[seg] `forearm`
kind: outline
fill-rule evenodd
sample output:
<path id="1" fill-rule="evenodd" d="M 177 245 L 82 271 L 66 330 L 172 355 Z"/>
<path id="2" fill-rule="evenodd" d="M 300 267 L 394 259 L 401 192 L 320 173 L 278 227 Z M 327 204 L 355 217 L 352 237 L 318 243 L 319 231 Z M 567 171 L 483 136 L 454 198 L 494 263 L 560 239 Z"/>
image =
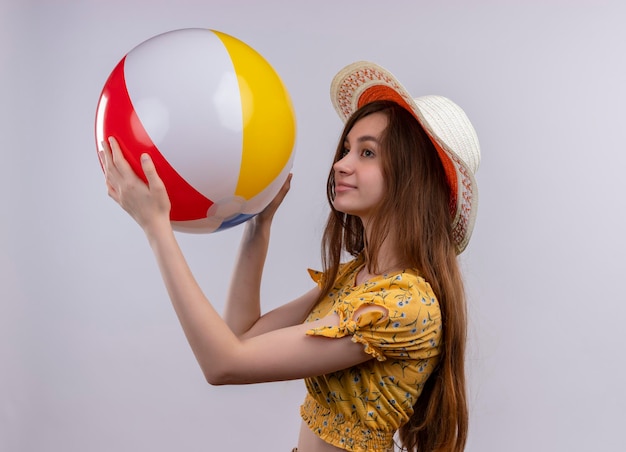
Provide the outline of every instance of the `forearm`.
<path id="1" fill-rule="evenodd" d="M 261 316 L 260 297 L 260 291 L 263 269 L 268 250 L 270 234 L 270 221 L 260 221 L 256 218 L 251 220 L 246 224 L 231 281 L 225 309 L 224 318 L 227 324 L 236 335 L 240 336 L 249 330 Z"/>
<path id="2" fill-rule="evenodd" d="M 154 253 L 172 304 L 192 350 L 207 380 L 211 382 L 218 378 L 222 370 L 228 368 L 228 359 L 233 356 L 240 342 L 231 331 L 203 293 L 196 281 L 187 263 L 168 223 L 155 228 L 146 233 L 151 247 Z"/>
<path id="3" fill-rule="evenodd" d="M 171 205 L 163 181 L 159 178 L 154 165 L 148 154 L 142 154 L 141 159 L 142 168 L 147 180 L 147 184 L 139 178 L 126 160 L 115 138 L 110 138 L 108 142 L 104 141 L 99 155 L 105 170 L 108 194 L 135 219 L 144 231 L 154 253 L 173 306 L 189 343 L 208 382 L 221 382 L 239 360 L 242 344 L 207 300 L 192 274 L 174 236 L 170 220 Z"/>

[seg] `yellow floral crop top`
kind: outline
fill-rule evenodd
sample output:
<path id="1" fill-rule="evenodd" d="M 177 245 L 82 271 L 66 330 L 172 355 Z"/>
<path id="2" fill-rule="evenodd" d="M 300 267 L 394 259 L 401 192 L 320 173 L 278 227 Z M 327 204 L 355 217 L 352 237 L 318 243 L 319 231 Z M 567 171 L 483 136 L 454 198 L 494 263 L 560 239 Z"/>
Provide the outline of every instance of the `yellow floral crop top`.
<path id="1" fill-rule="evenodd" d="M 312 431 L 326 442 L 348 451 L 387 451 L 393 448 L 393 436 L 397 429 L 408 421 L 413 412 L 413 406 L 419 395 L 425 382 L 438 362 L 442 325 L 439 305 L 429 284 L 414 270 L 405 270 L 376 277 L 359 285 L 355 285 L 355 278 L 364 263 L 362 256 L 340 266 L 336 282 L 330 293 L 314 307 L 306 321 L 314 321 L 336 311 L 341 321 L 338 326 L 327 326 L 308 330 L 307 335 L 335 338 L 351 335 L 353 341 L 364 344 L 365 350 L 375 358 L 353 367 L 321 376 L 306 379 L 307 395 L 300 411 L 303 419 Z M 383 307 L 387 315 L 377 310 L 368 310 L 354 319 L 353 313 L 363 305 L 375 305 Z M 320 285 L 325 274 L 309 270 L 313 279 Z"/>

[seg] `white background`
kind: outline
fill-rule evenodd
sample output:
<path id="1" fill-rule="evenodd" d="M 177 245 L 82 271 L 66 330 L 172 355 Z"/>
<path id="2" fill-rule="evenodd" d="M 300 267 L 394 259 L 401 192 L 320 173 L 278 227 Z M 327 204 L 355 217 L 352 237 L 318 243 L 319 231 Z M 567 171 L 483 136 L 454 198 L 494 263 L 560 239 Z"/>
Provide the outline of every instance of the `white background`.
<path id="1" fill-rule="evenodd" d="M 87 0 L 82 1 L 2 0 L 0 11 L 0 451 L 287 451 L 296 443 L 303 384 L 298 381 L 242 387 L 211 387 L 205 383 L 177 322 L 141 229 L 107 197 L 93 139 L 95 107 L 102 85 L 119 59 L 135 45 L 163 31 L 191 27 L 213 28 L 231 34 L 256 48 L 278 70 L 291 94 L 299 123 L 293 187 L 277 218 L 263 288 L 264 306 L 270 309 L 312 287 L 305 269 L 319 266 L 319 240 L 326 213 L 324 184 L 341 125 L 328 99 L 329 82 L 337 70 L 355 60 L 368 59 L 389 68 L 414 95 L 442 94 L 462 105 L 478 130 L 484 156 L 478 174 L 480 205 L 474 236 L 462 259 L 470 307 L 470 351 L 468 357 L 471 415 L 468 451 L 626 451 L 624 370 L 624 262 L 626 217 L 624 198 L 626 6 L 620 1 L 388 1 L 191 1 Z M 178 235 L 193 270 L 210 299 L 221 309 L 241 228 L 213 235 Z"/>

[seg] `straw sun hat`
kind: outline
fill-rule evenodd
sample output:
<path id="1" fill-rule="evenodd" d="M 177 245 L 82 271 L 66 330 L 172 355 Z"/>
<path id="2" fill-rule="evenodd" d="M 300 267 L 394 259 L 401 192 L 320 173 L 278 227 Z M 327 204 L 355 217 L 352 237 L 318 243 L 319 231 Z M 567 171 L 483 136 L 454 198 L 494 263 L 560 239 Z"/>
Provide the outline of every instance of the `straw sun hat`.
<path id="1" fill-rule="evenodd" d="M 433 95 L 413 98 L 391 73 L 374 63 L 362 61 L 347 65 L 335 76 L 331 84 L 331 97 L 333 105 L 344 123 L 361 106 L 377 100 L 391 100 L 401 105 L 413 114 L 430 137 L 442 161 L 451 191 L 450 207 L 453 219 L 452 224 L 453 235 L 459 254 L 465 249 L 469 241 L 473 228 L 477 210 L 478 192 L 474 175 L 480 163 L 480 150 L 477 135 L 468 118 L 462 109 L 447 98 Z"/>

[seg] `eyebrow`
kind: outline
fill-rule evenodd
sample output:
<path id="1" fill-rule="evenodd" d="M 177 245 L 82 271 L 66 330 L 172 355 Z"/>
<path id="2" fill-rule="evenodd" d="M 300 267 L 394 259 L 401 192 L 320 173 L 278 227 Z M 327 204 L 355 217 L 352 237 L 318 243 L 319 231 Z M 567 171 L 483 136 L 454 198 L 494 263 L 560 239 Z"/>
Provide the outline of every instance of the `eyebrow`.
<path id="1" fill-rule="evenodd" d="M 356 141 L 360 143 L 368 141 L 372 141 L 378 144 L 381 144 L 381 142 L 377 137 L 369 135 L 366 135 L 358 137 Z M 347 137 L 346 138 L 343 143 L 348 143 L 349 141 Z"/>

